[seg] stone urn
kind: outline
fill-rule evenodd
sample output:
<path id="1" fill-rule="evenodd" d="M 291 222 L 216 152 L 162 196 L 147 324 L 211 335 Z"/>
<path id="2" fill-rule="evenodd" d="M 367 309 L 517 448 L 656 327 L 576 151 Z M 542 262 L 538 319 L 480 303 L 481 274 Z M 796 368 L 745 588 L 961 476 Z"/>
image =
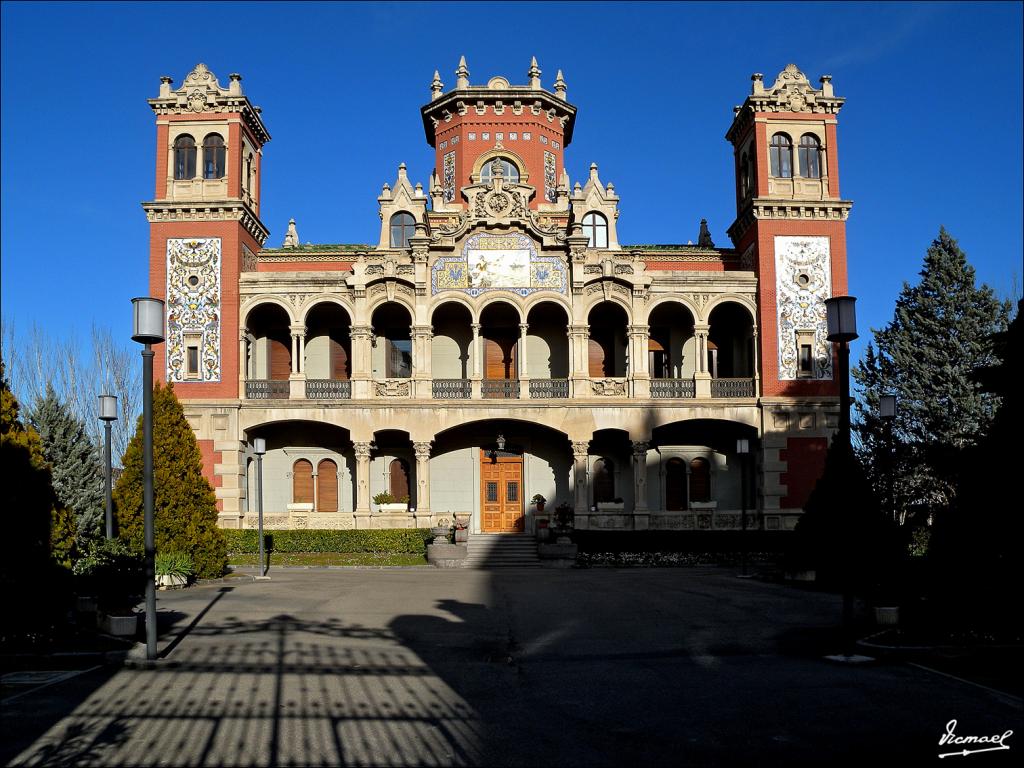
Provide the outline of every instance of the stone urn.
<path id="1" fill-rule="evenodd" d="M 438 525 L 431 528 L 431 533 L 434 537 L 433 544 L 448 544 L 448 539 L 449 527 L 447 526 Z"/>

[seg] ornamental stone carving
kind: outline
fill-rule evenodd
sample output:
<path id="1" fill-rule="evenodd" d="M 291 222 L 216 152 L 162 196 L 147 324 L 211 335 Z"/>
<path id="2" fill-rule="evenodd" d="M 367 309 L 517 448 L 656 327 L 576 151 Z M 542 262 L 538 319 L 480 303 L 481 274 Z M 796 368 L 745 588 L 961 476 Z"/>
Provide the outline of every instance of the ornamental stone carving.
<path id="1" fill-rule="evenodd" d="M 597 379 L 592 381 L 592 390 L 595 395 L 606 396 L 624 396 L 626 393 L 626 381 L 623 379 L 604 378 L 606 379 Z"/>
<path id="2" fill-rule="evenodd" d="M 379 397 L 392 398 L 405 397 L 409 397 L 411 393 L 411 382 L 406 379 L 386 379 L 386 380 L 374 382 L 375 386 L 375 394 Z"/>

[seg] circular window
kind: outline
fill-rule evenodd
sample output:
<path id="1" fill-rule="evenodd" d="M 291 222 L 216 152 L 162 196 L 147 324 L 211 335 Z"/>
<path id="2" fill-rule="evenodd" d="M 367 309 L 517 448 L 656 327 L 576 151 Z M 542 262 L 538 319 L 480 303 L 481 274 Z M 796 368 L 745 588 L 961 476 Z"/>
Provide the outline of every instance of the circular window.
<path id="1" fill-rule="evenodd" d="M 190 275 L 187 279 L 188 284 L 193 287 L 197 287 L 200 281 L 197 275 Z"/>

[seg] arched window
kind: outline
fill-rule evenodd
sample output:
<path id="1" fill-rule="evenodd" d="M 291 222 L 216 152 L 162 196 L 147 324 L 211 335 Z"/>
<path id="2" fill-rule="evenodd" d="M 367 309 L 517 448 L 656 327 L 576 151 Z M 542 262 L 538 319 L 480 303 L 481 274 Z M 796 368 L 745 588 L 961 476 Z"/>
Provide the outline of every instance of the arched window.
<path id="1" fill-rule="evenodd" d="M 314 486 L 312 473 L 313 469 L 311 462 L 305 459 L 299 459 L 293 463 L 293 503 L 314 503 Z"/>
<path id="2" fill-rule="evenodd" d="M 509 182 L 518 183 L 520 179 L 520 174 L 518 166 L 509 159 L 502 157 L 498 157 L 487 161 L 481 168 L 480 174 L 481 182 L 485 183 L 490 181 L 494 174 L 494 163 L 498 162 L 502 169 L 504 179 Z"/>
<path id="3" fill-rule="evenodd" d="M 748 159 L 745 151 L 741 156 L 739 164 L 739 184 L 740 194 L 744 195 L 748 192 L 749 180 L 749 176 Z"/>
<path id="4" fill-rule="evenodd" d="M 777 133 L 771 138 L 770 153 L 770 164 L 771 176 L 779 178 L 792 178 L 792 141 L 786 133 Z"/>
<path id="5" fill-rule="evenodd" d="M 589 212 L 582 218 L 582 226 L 583 232 L 588 238 L 588 247 L 593 248 L 608 248 L 608 225 L 607 220 L 602 214 L 595 212 Z"/>
<path id="6" fill-rule="evenodd" d="M 219 179 L 225 177 L 226 167 L 226 150 L 223 139 L 219 134 L 213 133 L 206 136 L 203 143 L 203 179 Z"/>
<path id="7" fill-rule="evenodd" d="M 593 480 L 594 503 L 612 502 L 615 498 L 614 475 L 614 465 L 609 459 L 603 458 L 598 460 L 594 463 Z"/>
<path id="8" fill-rule="evenodd" d="M 694 458 L 690 464 L 690 502 L 711 502 L 711 489 L 710 466 L 709 462 L 703 458 Z"/>
<path id="9" fill-rule="evenodd" d="M 253 183 L 254 179 L 253 172 L 253 153 L 248 153 L 246 160 L 246 165 L 245 182 L 247 191 L 251 194 L 253 190 Z"/>
<path id="10" fill-rule="evenodd" d="M 390 464 L 388 473 L 389 477 L 389 493 L 393 496 L 398 503 L 407 500 L 409 496 L 409 463 L 403 459 L 393 459 Z"/>
<path id="11" fill-rule="evenodd" d="M 390 220 L 390 246 L 393 248 L 409 248 L 409 239 L 415 234 L 415 220 L 413 216 L 406 212 L 400 212 L 393 215 Z"/>
<path id="12" fill-rule="evenodd" d="M 174 178 L 178 180 L 191 179 L 196 176 L 196 143 L 191 135 L 181 135 L 174 141 Z"/>
<path id="13" fill-rule="evenodd" d="M 317 495 L 316 509 L 320 512 L 338 512 L 338 486 L 337 465 L 333 460 L 325 459 L 319 462 L 317 469 L 317 481 L 316 485 Z"/>
<path id="14" fill-rule="evenodd" d="M 821 178 L 820 167 L 820 143 L 817 137 L 812 134 L 804 134 L 801 138 L 798 152 L 799 162 L 799 172 L 801 177 L 806 178 L 818 179 Z"/>
<path id="15" fill-rule="evenodd" d="M 747 185 L 745 191 L 746 194 L 753 194 L 755 183 L 755 169 L 754 154 L 752 151 L 747 158 Z"/>
<path id="16" fill-rule="evenodd" d="M 684 461 L 679 458 L 672 458 L 667 462 L 665 472 L 666 510 L 673 511 L 680 511 L 687 509 L 687 473 Z"/>

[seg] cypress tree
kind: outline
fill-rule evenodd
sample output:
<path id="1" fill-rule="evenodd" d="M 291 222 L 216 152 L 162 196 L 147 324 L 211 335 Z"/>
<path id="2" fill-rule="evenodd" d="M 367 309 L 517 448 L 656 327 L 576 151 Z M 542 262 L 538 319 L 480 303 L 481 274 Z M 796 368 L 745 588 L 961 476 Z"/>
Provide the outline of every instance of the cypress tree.
<path id="1" fill-rule="evenodd" d="M 198 577 L 216 577 L 222 575 L 226 567 L 226 543 L 217 525 L 216 499 L 213 489 L 202 473 L 202 459 L 195 437 L 171 385 L 164 387 L 157 382 L 153 395 L 153 439 L 155 543 L 157 552 L 190 554 Z M 142 417 L 123 457 L 123 471 L 113 491 L 120 536 L 127 540 L 134 549 L 142 549 L 144 534 Z"/>
<path id="2" fill-rule="evenodd" d="M 90 538 L 99 538 L 102 534 L 105 507 L 103 469 L 98 449 L 92 441 L 85 426 L 58 397 L 52 386 L 48 384 L 45 396 L 36 402 L 30 414 L 30 421 L 40 436 L 43 455 L 50 465 L 53 487 L 60 505 L 73 513 L 79 544 Z"/>
<path id="3" fill-rule="evenodd" d="M 888 437 L 878 413 L 879 394 L 895 393 L 899 405 L 892 433 L 897 446 L 894 485 L 899 489 L 897 506 L 923 505 L 934 509 L 948 506 L 955 497 L 958 457 L 964 449 L 975 444 L 988 428 L 998 405 L 998 395 L 983 390 L 972 371 L 998 362 L 993 349 L 993 334 L 1005 329 L 1010 305 L 997 299 L 989 286 L 975 286 L 975 273 L 962 250 L 943 227 L 926 254 L 918 285 L 904 283 L 892 321 L 874 333 L 874 342 L 853 374 L 864 395 L 857 405 L 857 430 L 861 456 L 878 488 L 889 468 L 878 460 L 888 448 Z"/>

